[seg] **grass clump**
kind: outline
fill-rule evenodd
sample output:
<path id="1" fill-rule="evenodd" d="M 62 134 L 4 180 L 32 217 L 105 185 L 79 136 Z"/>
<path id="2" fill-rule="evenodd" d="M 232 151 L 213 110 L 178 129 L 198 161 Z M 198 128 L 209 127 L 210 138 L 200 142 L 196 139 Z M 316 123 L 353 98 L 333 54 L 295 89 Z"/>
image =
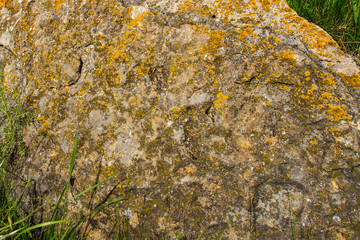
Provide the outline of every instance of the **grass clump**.
<path id="1" fill-rule="evenodd" d="M 89 213 L 79 219 L 77 217 L 74 219 L 67 219 L 67 206 L 70 201 L 94 189 L 117 175 L 112 176 L 94 185 L 68 200 L 71 178 L 75 165 L 75 158 L 77 146 L 77 136 L 74 146 L 72 158 L 70 164 L 68 181 L 58 199 L 54 208 L 50 212 L 48 219 L 38 224 L 33 224 L 31 218 L 37 213 L 40 208 L 25 216 L 24 217 L 20 210 L 20 204 L 25 191 L 21 194 L 18 199 L 14 199 L 11 193 L 11 185 L 6 171 L 2 168 L 0 183 L 0 239 L 3 239 L 11 237 L 15 239 L 42 239 L 46 240 L 51 239 L 59 239 L 63 240 L 78 239 L 79 235 L 79 228 L 81 225 L 88 217 L 106 207 L 117 202 L 125 200 L 125 198 L 122 198 L 102 204 L 89 212 Z M 26 190 L 32 180 L 28 180 L 25 189 Z"/>
<path id="2" fill-rule="evenodd" d="M 69 169 L 69 174 L 67 182 L 58 199 L 55 205 L 49 212 L 46 219 L 35 225 L 33 217 L 37 214 L 40 214 L 41 207 L 31 210 L 30 214 L 22 211 L 23 198 L 27 197 L 26 192 L 33 180 L 24 181 L 23 185 L 25 186 L 20 196 L 15 197 L 13 193 L 13 179 L 14 175 L 7 169 L 14 168 L 14 163 L 25 153 L 25 149 L 22 143 L 22 131 L 32 118 L 22 107 L 16 94 L 6 94 L 4 86 L 4 75 L 0 73 L 0 147 L 0 239 L 59 239 L 63 240 L 74 239 L 80 239 L 79 228 L 85 221 L 89 217 L 104 208 L 110 205 L 125 200 L 122 198 L 101 204 L 91 210 L 84 216 L 78 216 L 73 219 L 68 219 L 67 212 L 69 202 L 93 190 L 99 186 L 118 175 L 112 176 L 94 185 L 69 199 L 68 197 L 71 186 L 71 177 L 75 167 L 75 163 L 78 135 L 76 137 Z M 86 237 L 86 232 L 81 234 Z"/>
<path id="3" fill-rule="evenodd" d="M 24 146 L 22 143 L 22 132 L 25 126 L 31 121 L 32 117 L 29 113 L 24 110 L 19 101 L 19 97 L 18 93 L 13 93 L 5 94 L 4 81 L 4 75 L 0 72 L 0 126 L 1 130 L 0 141 L 0 155 L 2 166 L 8 162 L 12 162 L 16 158 L 16 154 L 24 155 Z"/>
<path id="4" fill-rule="evenodd" d="M 305 18 L 309 21 L 316 24 L 321 27 L 330 34 L 339 45 L 344 52 L 351 54 L 360 60 L 360 4 L 359 0 L 287 0 L 290 7 L 294 9 L 300 16 Z"/>

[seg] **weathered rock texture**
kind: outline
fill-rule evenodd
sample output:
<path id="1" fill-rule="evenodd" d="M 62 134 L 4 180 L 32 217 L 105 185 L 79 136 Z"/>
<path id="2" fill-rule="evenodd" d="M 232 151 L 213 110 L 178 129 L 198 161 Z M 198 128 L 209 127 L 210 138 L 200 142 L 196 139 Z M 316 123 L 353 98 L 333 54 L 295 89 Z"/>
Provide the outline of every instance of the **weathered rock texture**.
<path id="1" fill-rule="evenodd" d="M 97 190 L 93 196 L 92 207 L 104 200 L 124 196 L 129 200 L 100 213 L 92 221 L 92 237 L 106 236 L 121 218 L 128 218 L 135 235 L 142 231 L 155 240 L 164 235 L 167 240 L 182 232 L 183 239 L 195 239 L 203 232 L 204 239 L 214 239 L 233 218 L 223 236 L 227 239 L 290 239 L 294 233 L 298 239 L 359 239 L 359 201 L 359 105 L 360 69 L 352 59 L 339 50 L 338 46 L 326 32 L 295 14 L 284 0 L 118 0 L 84 1 L 61 0 L 12 1 L 6 1 L 1 11 L 1 69 L 7 74 L 5 85 L 10 91 L 20 90 L 24 101 L 37 118 L 24 132 L 28 153 L 17 173 L 28 179 L 35 179 L 41 196 L 49 202 L 58 194 L 67 177 L 75 133 L 80 137 L 72 194 L 76 193 L 111 175 L 121 173 L 118 177 Z M 89 195 L 72 203 L 72 211 L 85 213 L 89 207 Z"/>

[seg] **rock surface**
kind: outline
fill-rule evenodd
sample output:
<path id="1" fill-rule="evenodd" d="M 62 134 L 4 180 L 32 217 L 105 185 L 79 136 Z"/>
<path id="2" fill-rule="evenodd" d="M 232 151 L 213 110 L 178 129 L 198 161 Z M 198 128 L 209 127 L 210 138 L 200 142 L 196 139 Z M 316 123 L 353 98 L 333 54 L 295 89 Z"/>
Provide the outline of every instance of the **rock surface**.
<path id="1" fill-rule="evenodd" d="M 181 232 L 183 239 L 196 239 L 202 232 L 205 239 L 214 239 L 230 222 L 223 239 L 291 239 L 294 234 L 297 239 L 359 239 L 359 195 L 359 103 L 360 69 L 350 57 L 344 54 L 326 32 L 295 14 L 284 0 L 110 0 L 95 1 L 51 0 L 21 1 L 2 1 L 0 32 L 0 70 L 6 72 L 5 87 L 10 91 L 21 91 L 22 99 L 37 118 L 24 132 L 28 153 L 17 171 L 24 179 L 36 179 L 37 193 L 47 201 L 56 198 L 67 177 L 75 135 L 80 133 L 72 195 L 112 175 L 121 173 L 91 195 L 73 202 L 70 211 L 84 213 L 100 202 L 125 196 L 129 199 L 96 215 L 91 222 L 91 237 L 103 240 L 120 220 L 128 218 L 135 237 L 143 231 L 152 239 L 172 239 Z"/>

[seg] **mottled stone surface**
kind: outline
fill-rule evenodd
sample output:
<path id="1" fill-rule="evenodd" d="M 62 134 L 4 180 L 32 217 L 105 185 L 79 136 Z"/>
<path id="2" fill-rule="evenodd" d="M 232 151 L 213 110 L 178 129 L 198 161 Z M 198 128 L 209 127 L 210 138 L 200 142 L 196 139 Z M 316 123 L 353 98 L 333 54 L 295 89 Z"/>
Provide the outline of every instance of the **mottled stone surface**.
<path id="1" fill-rule="evenodd" d="M 121 173 L 94 193 L 72 202 L 70 211 L 86 213 L 89 207 L 125 195 L 129 200 L 100 212 L 91 222 L 91 237 L 100 239 L 109 234 L 113 226 L 127 217 L 136 237 L 142 230 L 153 239 L 171 239 L 181 232 L 183 239 L 195 239 L 203 232 L 204 239 L 214 239 L 233 218 L 224 235 L 224 239 L 290 239 L 295 234 L 297 239 L 359 239 L 359 179 L 359 105 L 360 69 L 350 56 L 344 54 L 326 32 L 295 14 L 284 0 L 179 0 L 93 1 L 51 0 L 19 1 L 7 1 L 0 11 L 0 69 L 7 74 L 5 85 L 9 91 L 22 90 L 22 98 L 37 119 L 24 132 L 28 153 L 21 162 L 17 173 L 27 179 L 36 178 L 38 195 L 51 202 L 66 181 L 75 133 L 80 135 L 72 193 L 76 194 L 98 181 L 114 174 Z"/>

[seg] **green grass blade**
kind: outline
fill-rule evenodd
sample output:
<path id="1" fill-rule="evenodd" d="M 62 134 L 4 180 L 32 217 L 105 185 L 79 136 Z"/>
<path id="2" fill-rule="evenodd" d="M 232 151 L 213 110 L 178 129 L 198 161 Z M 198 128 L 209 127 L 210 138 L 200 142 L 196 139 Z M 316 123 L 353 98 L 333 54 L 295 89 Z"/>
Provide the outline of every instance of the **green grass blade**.
<path id="1" fill-rule="evenodd" d="M 290 220 L 291 230 L 292 236 L 292 240 L 295 240 L 296 239 L 296 235 L 294 221 L 292 214 L 291 201 L 290 194 L 288 191 L 288 204 L 289 210 Z"/>
<path id="2" fill-rule="evenodd" d="M 0 151 L 0 155 L 2 162 L 0 163 L 0 167 L 1 169 L 5 161 L 3 158 L 2 153 L 2 151 Z"/>
<path id="3" fill-rule="evenodd" d="M 198 240 L 200 240 L 203 234 L 203 233 L 202 231 L 200 235 L 197 239 Z"/>
<path id="4" fill-rule="evenodd" d="M 70 200 L 72 200 L 88 192 L 102 184 L 107 181 L 111 179 L 120 174 L 119 172 L 118 174 L 116 174 L 96 184 L 87 189 L 71 198 Z"/>
<path id="5" fill-rule="evenodd" d="M 31 213 L 28 216 L 24 217 L 17 221 L 13 223 L 12 224 L 13 227 L 19 224 L 21 224 L 34 215 L 34 213 L 36 213 L 39 209 L 40 208 L 36 209 Z M 4 227 L 0 228 L 0 232 L 2 232 L 6 230 L 12 228 L 8 225 L 7 225 Z"/>
<path id="6" fill-rule="evenodd" d="M 42 223 L 32 226 L 27 228 L 21 232 L 20 232 L 18 236 L 22 236 L 21 235 L 30 231 L 37 228 L 45 227 L 51 225 L 57 224 L 65 222 L 68 222 L 68 220 L 61 220 L 57 221 L 54 221 Z"/>
<path id="7" fill-rule="evenodd" d="M 67 189 L 67 186 L 65 186 L 57 202 L 53 213 L 51 217 L 51 220 L 55 220 L 57 219 L 58 211 L 60 207 L 60 205 L 62 201 L 62 199 Z"/>
<path id="8" fill-rule="evenodd" d="M 5 239 L 14 235 L 23 229 L 25 227 L 21 228 L 20 228 L 6 235 L 2 235 L 1 234 L 0 239 Z"/>
<path id="9" fill-rule="evenodd" d="M 68 200 L 68 193 L 70 186 L 71 178 L 75 165 L 75 161 L 77 149 L 78 136 L 78 132 L 76 135 L 75 143 L 74 144 L 72 156 L 70 164 L 69 175 L 67 183 L 61 196 L 61 198 L 59 198 L 59 201 L 62 201 L 62 197 L 64 193 L 65 194 L 65 198 L 64 203 L 62 217 L 61 219 L 64 220 L 66 213 L 67 206 Z M 64 224 L 62 223 L 58 231 L 60 233 L 61 233 L 64 226 Z M 56 205 L 59 206 L 59 204 Z"/>
<path id="10" fill-rule="evenodd" d="M 181 233 L 179 234 L 178 234 L 174 240 L 176 240 L 180 237 Z"/>
<path id="11" fill-rule="evenodd" d="M 54 221 L 57 220 L 60 206 L 63 197 L 65 192 L 66 192 L 67 186 L 65 186 L 57 202 L 54 210 L 50 219 L 50 221 Z M 48 236 L 54 236 L 55 230 L 55 225 L 52 225 L 49 232 L 48 231 Z"/>
<path id="12" fill-rule="evenodd" d="M 360 10 L 360 3 L 356 0 L 352 0 L 352 6 L 353 14 L 355 25 L 356 26 L 358 26 L 358 24 L 360 20 L 360 14 L 359 16 Z"/>
<path id="13" fill-rule="evenodd" d="M 15 209 L 17 209 L 22 199 L 25 192 L 29 185 L 33 180 L 34 179 L 29 179 L 31 180 L 26 181 L 26 185 L 24 190 L 17 201 L 15 205 Z"/>
<path id="14" fill-rule="evenodd" d="M 13 132 L 13 122 L 11 116 L 10 118 L 10 113 L 9 113 L 5 99 L 3 95 L 3 91 L 0 91 L 0 97 L 4 108 L 3 112 L 6 114 L 9 124 L 11 132 L 12 130 Z"/>
<path id="15" fill-rule="evenodd" d="M 219 240 L 223 234 L 229 226 L 233 221 L 235 217 L 235 215 L 232 219 L 226 226 L 222 231 L 217 237 L 216 240 Z"/>
<path id="16" fill-rule="evenodd" d="M 75 159 L 77 150 L 78 134 L 77 132 L 75 142 L 74 144 L 72 156 L 70 166 L 69 177 L 68 182 L 70 183 L 71 178 L 73 170 L 74 170 L 75 163 Z"/>
<path id="17" fill-rule="evenodd" d="M 77 222 L 77 223 L 70 231 L 70 232 L 64 234 L 61 240 L 66 239 L 66 240 L 71 238 L 75 231 L 80 225 L 83 222 L 92 214 L 97 211 L 105 207 L 120 201 L 126 200 L 126 198 L 122 198 L 104 204 L 96 208 L 91 211 Z"/>

